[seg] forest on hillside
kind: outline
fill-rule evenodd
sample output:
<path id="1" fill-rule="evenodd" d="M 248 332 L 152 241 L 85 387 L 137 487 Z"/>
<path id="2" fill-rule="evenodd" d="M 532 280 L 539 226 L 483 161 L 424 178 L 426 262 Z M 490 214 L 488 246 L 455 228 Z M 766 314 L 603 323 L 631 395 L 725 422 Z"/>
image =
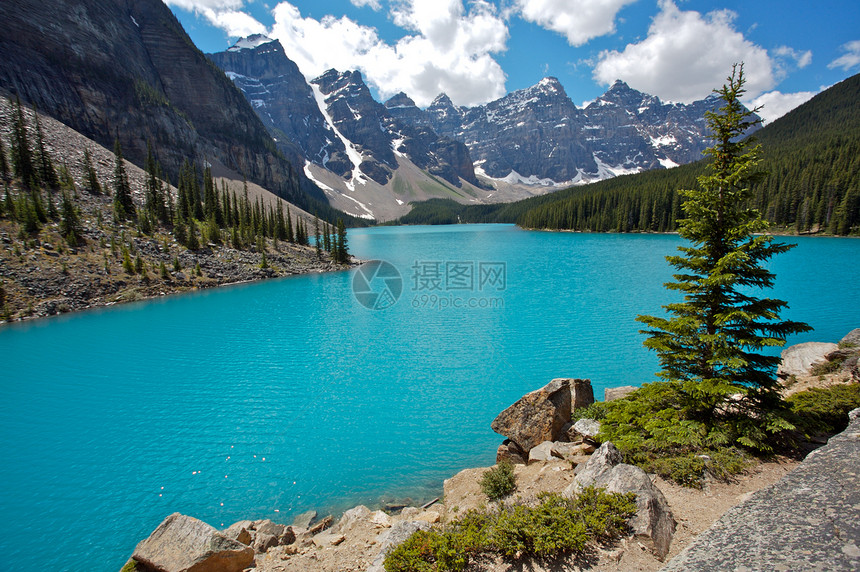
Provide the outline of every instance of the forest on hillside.
<path id="1" fill-rule="evenodd" d="M 856 75 L 832 87 L 753 135 L 762 145 L 761 168 L 767 175 L 754 186 L 754 204 L 771 224 L 774 231 L 841 235 L 860 234 L 860 75 Z M 507 204 L 463 206 L 453 201 L 438 199 L 416 204 L 411 212 L 399 220 L 404 224 L 446 224 L 473 222 L 508 222 L 529 228 L 602 232 L 672 232 L 682 214 L 678 190 L 692 188 L 707 166 L 705 160 L 668 170 L 658 170 L 618 177 L 589 185 L 565 189 L 554 193 Z"/>

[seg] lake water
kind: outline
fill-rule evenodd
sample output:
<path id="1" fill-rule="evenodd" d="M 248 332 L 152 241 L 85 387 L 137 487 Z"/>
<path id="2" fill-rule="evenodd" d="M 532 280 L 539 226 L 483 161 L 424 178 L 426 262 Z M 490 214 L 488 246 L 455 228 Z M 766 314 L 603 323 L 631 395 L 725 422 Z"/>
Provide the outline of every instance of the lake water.
<path id="1" fill-rule="evenodd" d="M 663 257 L 681 243 L 676 236 L 550 233 L 528 232 L 504 224 L 437 227 L 392 227 L 349 231 L 350 249 L 357 257 L 386 260 L 397 270 L 354 282 L 356 271 L 299 277 L 219 289 L 0 328 L 0 443 L 0 570 L 84 570 L 116 572 L 139 542 L 167 515 L 178 510 L 220 527 L 245 518 L 267 518 L 286 523 L 307 509 L 336 513 L 354 505 L 408 497 L 418 501 L 440 496 L 442 481 L 463 468 L 492 465 L 501 438 L 488 428 L 495 415 L 527 391 L 541 387 L 554 377 L 589 377 L 600 399 L 605 387 L 652 381 L 657 358 L 642 348 L 635 315 L 656 312 L 671 298 L 661 286 L 672 274 Z M 772 262 L 778 277 L 774 295 L 791 303 L 785 317 L 807 321 L 817 330 L 788 341 L 835 341 L 860 323 L 860 239 L 791 238 L 799 247 Z M 379 297 L 377 310 L 366 309 L 353 294 L 354 283 L 366 304 L 385 291 L 399 299 Z"/>

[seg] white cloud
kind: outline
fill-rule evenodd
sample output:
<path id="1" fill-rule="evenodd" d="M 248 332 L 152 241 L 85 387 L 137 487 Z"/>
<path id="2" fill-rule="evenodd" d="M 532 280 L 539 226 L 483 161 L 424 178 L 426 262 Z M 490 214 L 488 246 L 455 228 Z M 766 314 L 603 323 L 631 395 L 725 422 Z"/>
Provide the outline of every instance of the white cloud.
<path id="1" fill-rule="evenodd" d="M 853 68 L 860 67 L 860 40 L 855 40 L 842 45 L 840 49 L 846 53 L 829 63 L 827 67 L 831 69 L 840 68 L 847 72 Z"/>
<path id="2" fill-rule="evenodd" d="M 204 9 L 201 12 L 212 24 L 224 30 L 230 37 L 242 37 L 254 34 L 263 34 L 267 31 L 265 26 L 251 16 L 246 13 L 234 10 L 222 11 L 218 11 L 210 9 Z"/>
<path id="3" fill-rule="evenodd" d="M 809 100 L 820 92 L 808 91 L 784 94 L 775 90 L 761 95 L 750 102 L 752 107 L 762 107 L 758 114 L 762 119 L 764 124 L 770 123 Z"/>
<path id="4" fill-rule="evenodd" d="M 345 17 L 326 16 L 319 20 L 303 17 L 297 8 L 288 2 L 280 2 L 273 11 L 275 23 L 269 35 L 280 40 L 288 57 L 294 61 L 309 80 L 332 68 L 340 70 L 357 69 L 362 71 L 367 81 L 376 87 L 381 97 L 386 98 L 402 90 L 406 92 L 420 105 L 426 105 L 441 92 L 447 93 L 458 105 L 473 105 L 497 98 L 504 94 L 505 74 L 492 55 L 505 49 L 508 33 L 506 24 L 491 4 L 478 0 L 466 11 L 461 0 L 411 0 L 397 2 L 392 9 L 392 20 L 398 25 L 413 32 L 392 45 L 381 40 L 374 28 L 363 26 Z"/>
<path id="5" fill-rule="evenodd" d="M 516 6 L 524 19 L 566 36 L 568 43 L 572 46 L 580 46 L 594 38 L 614 33 L 616 15 L 626 5 L 637 0 L 517 0 Z"/>
<path id="6" fill-rule="evenodd" d="M 660 0 L 660 11 L 651 23 L 647 38 L 637 44 L 628 44 L 623 51 L 609 50 L 600 53 L 593 75 L 596 81 L 608 85 L 618 79 L 626 81 L 631 87 L 660 97 L 666 101 L 689 102 L 708 96 L 713 89 L 723 84 L 730 73 L 732 64 L 743 62 L 749 97 L 755 97 L 775 86 L 774 65 L 766 50 L 745 39 L 732 25 L 736 14 L 727 10 L 717 10 L 704 15 L 694 11 L 680 11 L 672 0 Z"/>
<path id="7" fill-rule="evenodd" d="M 382 8 L 379 0 L 350 0 L 351 4 L 357 7 L 366 7 L 364 6 L 370 7 L 373 11 L 378 11 Z"/>
<path id="8" fill-rule="evenodd" d="M 194 12 L 201 13 L 206 9 L 217 11 L 223 11 L 239 9 L 244 5 L 244 0 L 163 0 L 166 4 Z"/>
<path id="9" fill-rule="evenodd" d="M 774 50 L 774 55 L 781 58 L 793 60 L 799 69 L 807 67 L 812 62 L 812 52 L 809 50 L 801 52 L 787 46 L 782 46 Z"/>

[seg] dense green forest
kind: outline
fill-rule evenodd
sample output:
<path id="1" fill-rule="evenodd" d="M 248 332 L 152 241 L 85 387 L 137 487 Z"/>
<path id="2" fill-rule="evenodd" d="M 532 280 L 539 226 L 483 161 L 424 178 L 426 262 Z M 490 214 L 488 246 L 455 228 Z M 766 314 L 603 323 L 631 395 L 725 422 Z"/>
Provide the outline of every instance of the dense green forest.
<path id="1" fill-rule="evenodd" d="M 855 75 L 832 87 L 754 134 L 762 146 L 762 167 L 768 176 L 753 187 L 754 203 L 776 231 L 804 233 L 860 234 L 860 75 Z M 677 190 L 694 187 L 698 176 L 704 172 L 706 162 L 701 161 L 668 170 L 658 170 L 621 177 L 507 204 L 465 206 L 450 200 L 437 199 L 415 204 L 411 212 L 399 220 L 404 224 L 451 224 L 461 222 L 507 222 L 530 228 L 607 232 L 661 232 L 674 231 L 681 204 Z"/>

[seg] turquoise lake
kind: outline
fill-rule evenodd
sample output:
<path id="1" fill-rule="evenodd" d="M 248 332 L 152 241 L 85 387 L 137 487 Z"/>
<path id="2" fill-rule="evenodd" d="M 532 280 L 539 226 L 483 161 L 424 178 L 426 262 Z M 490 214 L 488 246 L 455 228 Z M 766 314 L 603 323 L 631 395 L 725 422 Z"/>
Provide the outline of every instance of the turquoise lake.
<path id="1" fill-rule="evenodd" d="M 400 299 L 380 298 L 383 309 L 366 309 L 353 294 L 356 270 L 229 287 L 38 321 L 0 327 L 0 443 L 0 570 L 81 570 L 116 572 L 141 540 L 167 515 L 178 510 L 221 528 L 239 519 L 268 518 L 289 524 L 296 513 L 314 509 L 323 514 L 394 499 L 428 500 L 441 494 L 442 481 L 463 468 L 492 465 L 501 438 L 488 428 L 495 415 L 523 394 L 557 377 L 590 377 L 600 399 L 605 387 L 652 382 L 658 360 L 643 348 L 636 314 L 657 313 L 672 297 L 661 285 L 672 277 L 665 259 L 682 241 L 676 236 L 529 232 L 505 224 L 438 227 L 389 227 L 349 231 L 349 245 L 354 256 L 387 261 L 400 273 Z M 788 341 L 835 341 L 860 324 L 860 239 L 782 238 L 799 246 L 770 264 L 778 276 L 773 295 L 791 304 L 784 316 L 810 323 L 816 330 Z M 356 283 L 359 291 L 398 293 L 396 274 Z"/>

